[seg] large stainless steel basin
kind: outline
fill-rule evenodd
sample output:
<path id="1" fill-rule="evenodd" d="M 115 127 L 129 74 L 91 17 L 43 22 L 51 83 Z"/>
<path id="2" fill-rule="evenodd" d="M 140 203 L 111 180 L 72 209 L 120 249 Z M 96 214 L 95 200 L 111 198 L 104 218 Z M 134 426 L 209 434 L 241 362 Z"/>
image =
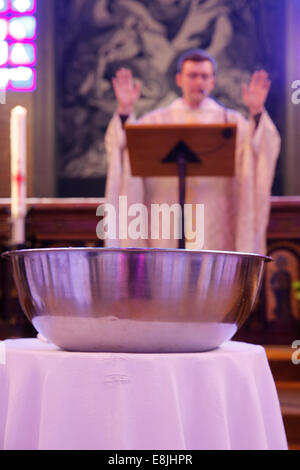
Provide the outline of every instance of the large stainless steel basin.
<path id="1" fill-rule="evenodd" d="M 215 348 L 231 338 L 249 315 L 254 304 L 262 277 L 264 264 L 269 258 L 259 255 L 228 252 L 146 249 L 63 248 L 11 251 L 3 255 L 11 260 L 20 303 L 25 313 L 38 332 L 61 348 L 76 351 L 163 352 L 179 352 L 202 351 Z"/>

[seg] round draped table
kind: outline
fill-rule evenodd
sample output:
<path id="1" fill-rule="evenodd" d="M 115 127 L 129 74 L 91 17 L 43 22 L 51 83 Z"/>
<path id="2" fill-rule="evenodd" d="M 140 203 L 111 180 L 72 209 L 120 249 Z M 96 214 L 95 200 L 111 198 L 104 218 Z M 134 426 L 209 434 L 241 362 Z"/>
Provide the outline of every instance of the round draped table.
<path id="1" fill-rule="evenodd" d="M 8 340 L 0 344 L 0 449 L 76 449 L 137 450 L 154 449 L 158 450 L 229 449 L 287 449 L 287 444 L 277 394 L 264 349 L 260 346 L 230 341 L 214 351 L 198 353 L 158 354 L 90 353 L 67 352 L 36 339 Z"/>

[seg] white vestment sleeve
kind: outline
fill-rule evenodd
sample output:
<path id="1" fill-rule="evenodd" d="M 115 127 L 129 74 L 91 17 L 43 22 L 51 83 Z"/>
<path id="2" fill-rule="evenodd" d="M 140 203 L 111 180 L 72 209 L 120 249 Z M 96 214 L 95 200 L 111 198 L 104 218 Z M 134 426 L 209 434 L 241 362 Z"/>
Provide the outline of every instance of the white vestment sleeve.
<path id="1" fill-rule="evenodd" d="M 266 111 L 262 115 L 257 129 L 254 131 L 254 122 L 240 122 L 240 130 L 243 136 L 238 145 L 237 154 L 238 207 L 236 241 L 236 251 L 266 254 L 266 232 L 269 219 L 270 207 L 270 198 L 273 179 L 277 160 L 280 148 L 280 137 L 277 130 Z"/>
<path id="2" fill-rule="evenodd" d="M 142 178 L 132 177 L 131 174 L 129 158 L 126 143 L 126 136 L 119 116 L 115 113 L 109 124 L 105 137 L 105 144 L 107 156 L 107 174 L 105 194 L 106 204 L 110 204 L 114 206 L 117 218 L 116 223 L 117 232 L 116 239 L 105 239 L 105 246 L 110 247 L 124 247 L 128 246 L 137 247 L 142 247 L 146 246 L 145 240 L 141 239 L 134 240 L 130 240 L 125 236 L 119 237 L 119 196 L 127 196 L 126 204 L 128 208 L 133 204 L 144 203 L 144 191 Z M 134 116 L 130 116 L 129 121 L 134 121 Z M 122 214 L 125 218 L 128 215 L 122 212 Z"/>

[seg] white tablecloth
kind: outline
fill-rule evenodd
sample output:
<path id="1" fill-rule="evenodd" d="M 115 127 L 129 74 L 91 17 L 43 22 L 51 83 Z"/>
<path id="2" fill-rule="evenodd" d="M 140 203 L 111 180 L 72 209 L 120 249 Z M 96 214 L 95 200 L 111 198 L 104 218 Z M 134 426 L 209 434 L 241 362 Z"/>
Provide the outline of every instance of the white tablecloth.
<path id="1" fill-rule="evenodd" d="M 230 341 L 217 350 L 203 353 L 173 354 L 75 353 L 67 352 L 35 339 L 5 340 L 5 352 L 2 345 L 0 368 L 0 448 L 5 449 L 164 449 L 287 449 L 287 444 L 277 394 L 264 349 L 258 346 Z"/>

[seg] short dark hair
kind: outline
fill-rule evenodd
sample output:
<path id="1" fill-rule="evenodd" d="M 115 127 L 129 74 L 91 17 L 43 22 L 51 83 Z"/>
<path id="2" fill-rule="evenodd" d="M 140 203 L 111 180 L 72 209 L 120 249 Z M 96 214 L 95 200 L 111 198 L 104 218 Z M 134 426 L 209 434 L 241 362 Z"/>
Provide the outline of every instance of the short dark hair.
<path id="1" fill-rule="evenodd" d="M 206 61 L 210 61 L 213 67 L 214 76 L 215 74 L 216 76 L 217 69 L 217 65 L 215 59 L 209 54 L 205 51 L 199 48 L 195 48 L 187 51 L 182 54 L 179 58 L 177 62 L 177 73 L 181 73 L 184 62 L 188 61 L 201 62 Z"/>

